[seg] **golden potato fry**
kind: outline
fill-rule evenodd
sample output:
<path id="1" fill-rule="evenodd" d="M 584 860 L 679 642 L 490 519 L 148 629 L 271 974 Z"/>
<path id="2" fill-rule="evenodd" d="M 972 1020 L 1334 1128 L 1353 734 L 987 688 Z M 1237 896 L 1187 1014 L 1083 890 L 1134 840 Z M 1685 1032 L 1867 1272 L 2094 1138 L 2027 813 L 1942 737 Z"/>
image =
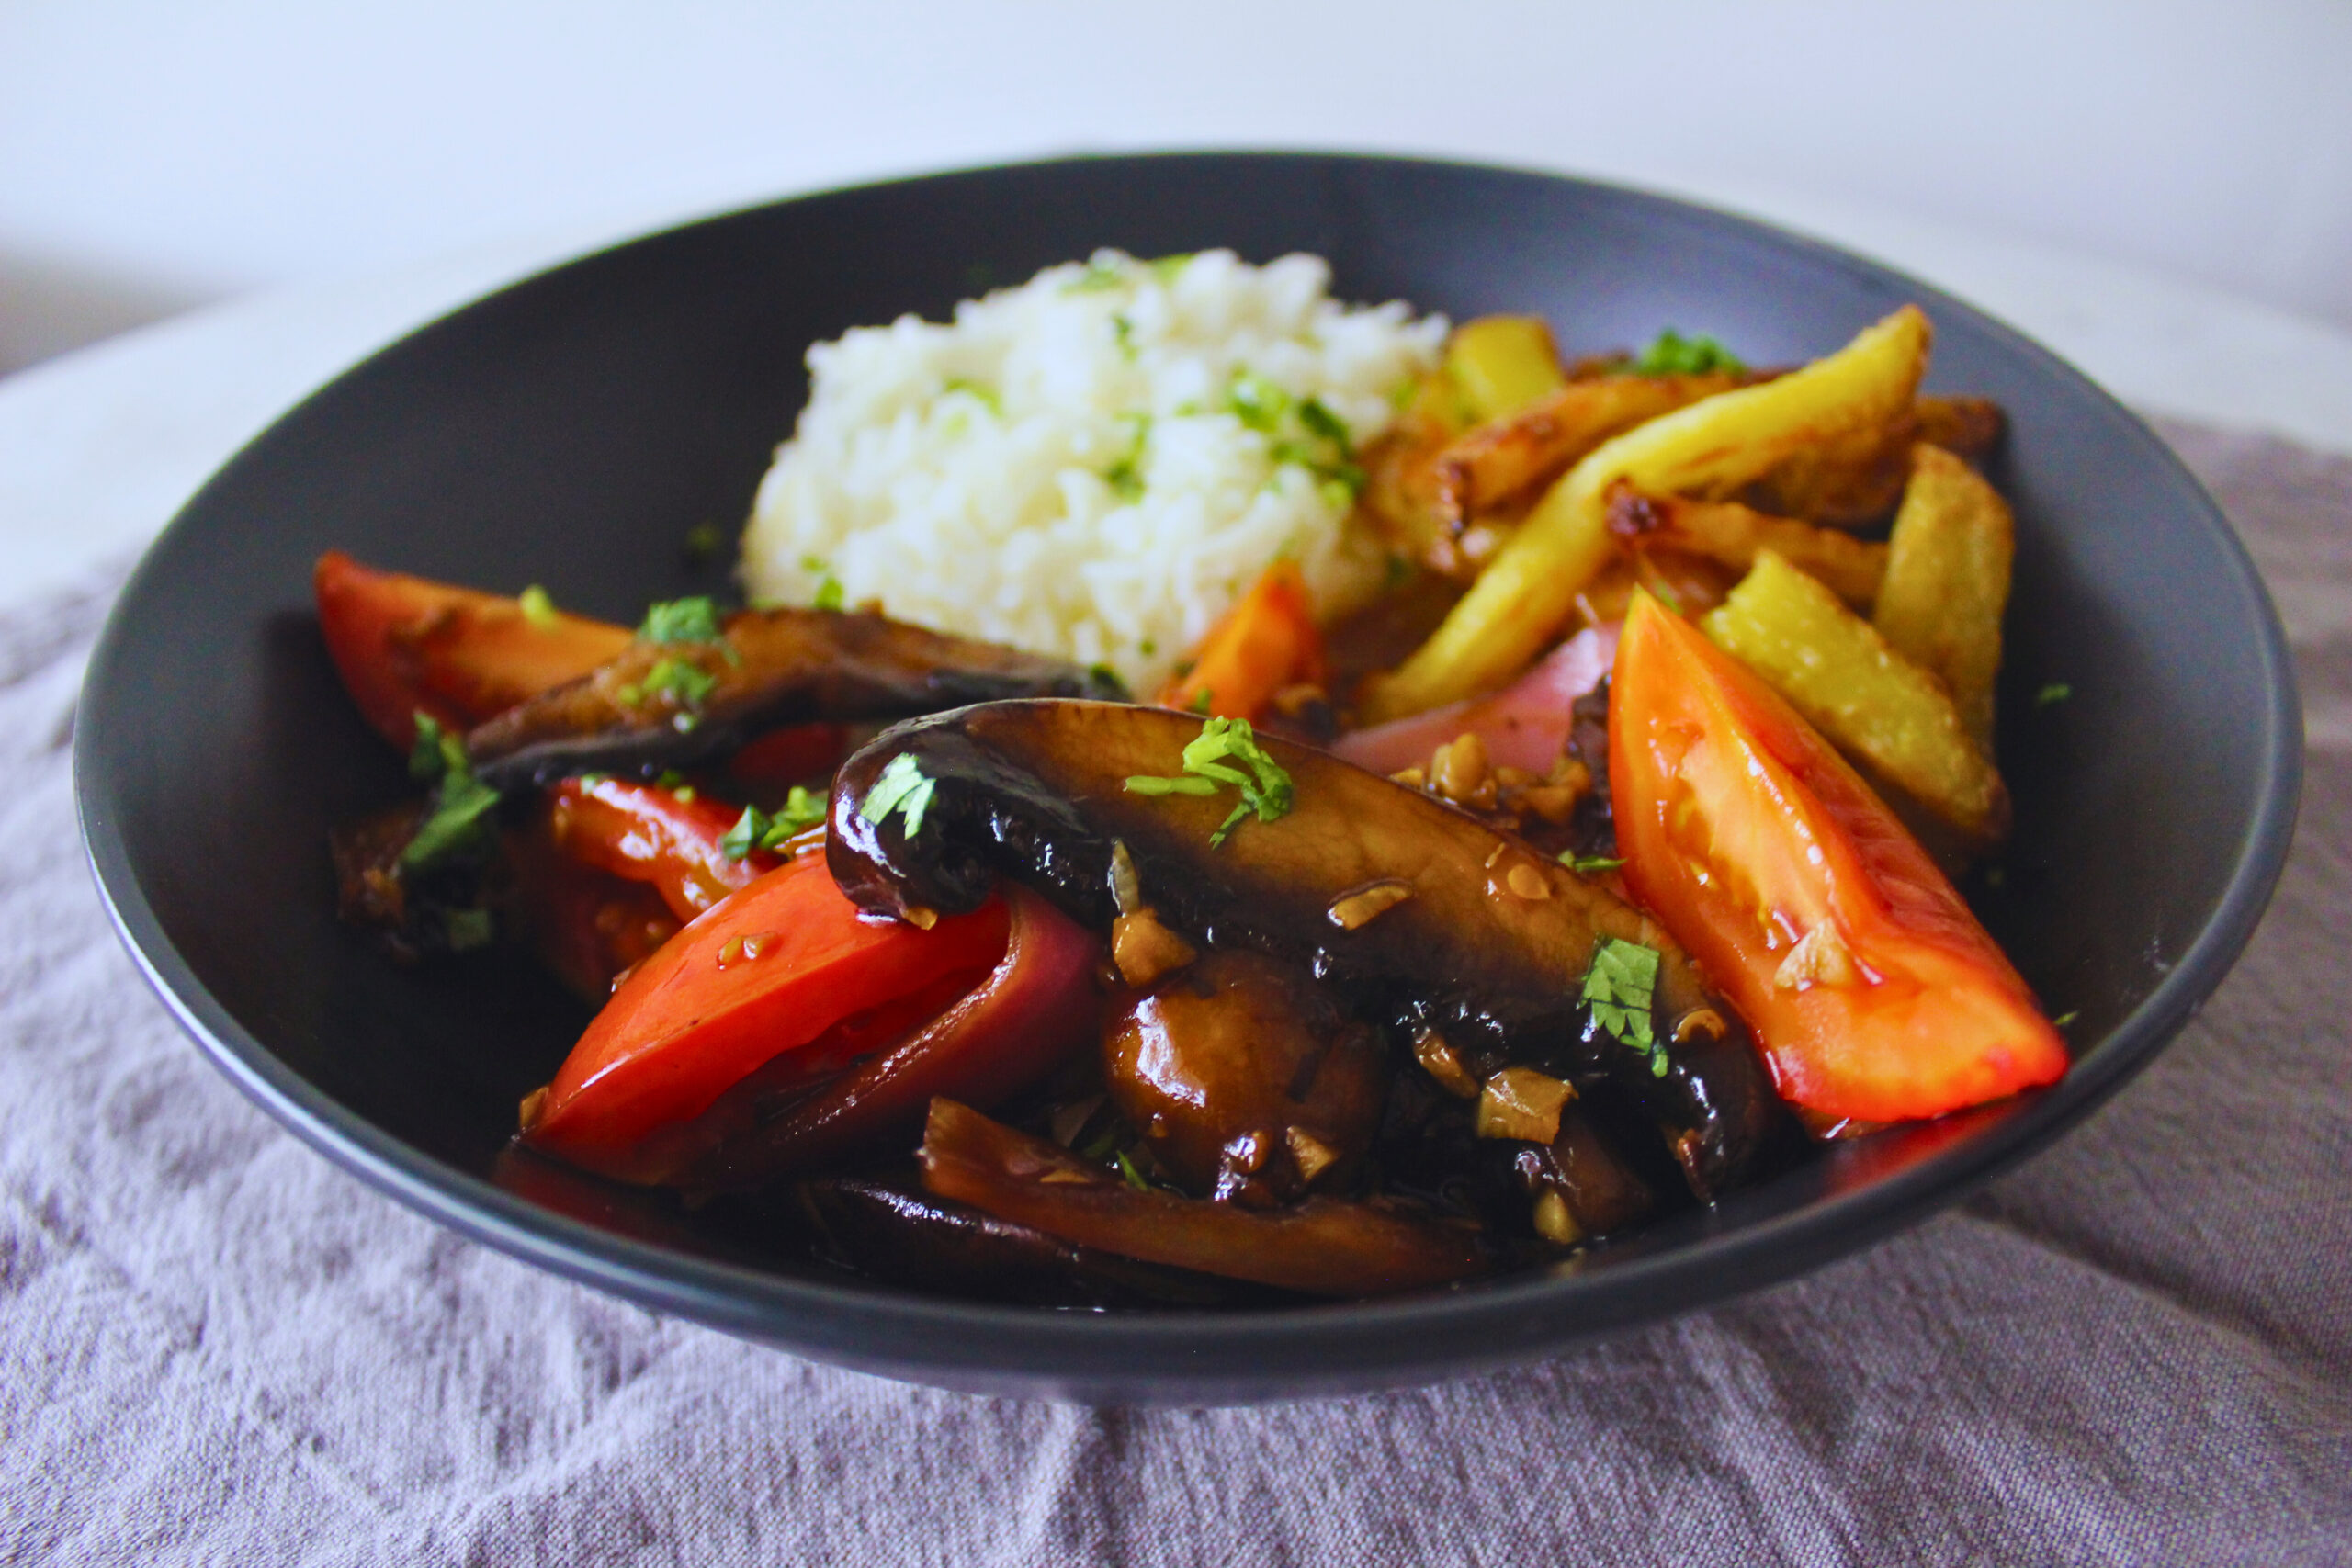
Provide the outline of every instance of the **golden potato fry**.
<path id="1" fill-rule="evenodd" d="M 1447 344 L 1445 366 L 1473 423 L 1511 415 L 1560 387 L 1566 379 L 1549 328 L 1539 317 L 1492 316 L 1475 319 L 1457 328 Z"/>
<path id="2" fill-rule="evenodd" d="M 1997 404 L 1984 399 L 1921 397 L 1906 413 L 1874 430 L 1860 430 L 1797 455 L 1748 486 L 1739 498 L 1759 511 L 1839 527 L 1859 527 L 1880 522 L 1898 504 L 1910 472 L 1910 447 L 1921 440 L 1973 459 L 1986 454 L 2001 434 L 2005 419 Z"/>
<path id="3" fill-rule="evenodd" d="M 1742 575 L 1736 570 L 1705 556 L 1664 547 L 1634 548 L 1629 552 L 1633 581 L 1686 617 L 1696 618 L 1724 603 Z"/>
<path id="4" fill-rule="evenodd" d="M 1740 385 L 1729 375 L 1659 377 L 1617 376 L 1569 383 L 1516 413 L 1476 426 L 1449 445 L 1435 459 L 1435 503 L 1441 521 L 1459 530 L 1473 514 L 1492 508 L 1563 470 L 1606 440 L 1648 420 Z"/>
<path id="5" fill-rule="evenodd" d="M 1826 584 L 1854 606 L 1867 611 L 1876 599 L 1888 559 L 1888 546 L 1859 540 L 1846 533 L 1785 518 L 1770 516 L 1738 503 L 1645 496 L 1621 483 L 1611 491 L 1607 504 L 1610 531 L 1629 547 L 1645 550 L 1661 547 L 1701 556 L 1744 572 L 1753 565 L 1760 549 L 1770 548 Z"/>
<path id="6" fill-rule="evenodd" d="M 1998 404 L 1988 399 L 1971 397 L 1921 397 L 1915 405 L 1915 439 L 1973 462 L 1982 460 L 1998 441 L 2006 426 L 2006 414 Z"/>
<path id="7" fill-rule="evenodd" d="M 1758 673 L 1841 750 L 1981 847 L 2007 832 L 2009 808 L 2005 785 L 1939 679 L 1897 653 L 1873 627 L 1849 610 L 1830 590 L 1767 548 L 1726 601 L 1699 622 L 1710 638 Z"/>
<path id="8" fill-rule="evenodd" d="M 1453 556 L 1453 530 L 1442 522 L 1437 509 L 1435 459 L 1464 430 L 1459 397 L 1442 367 L 1423 376 L 1391 428 L 1363 451 L 1361 457 L 1367 479 L 1359 500 L 1362 511 L 1385 547 L 1396 557 L 1426 566 Z"/>
<path id="9" fill-rule="evenodd" d="M 1619 551 L 1574 599 L 1574 614 L 1581 626 L 1596 626 L 1623 619 L 1638 580 L 1634 561 L 1627 553 Z"/>
<path id="10" fill-rule="evenodd" d="M 2009 590 L 2014 547 L 2014 520 L 2003 498 L 1962 459 L 1937 446 L 1922 444 L 1914 448 L 1912 473 L 1887 546 L 1885 573 L 1873 616 L 1875 627 L 1896 650 L 1943 681 L 1978 748 L 1990 752 L 1994 720 L 1994 687 L 2002 655 L 2002 620 Z"/>
<path id="11" fill-rule="evenodd" d="M 1433 637 L 1394 673 L 1368 684 L 1363 702 L 1373 720 L 1418 712 L 1499 684 L 1527 662 L 1571 615 L 1577 598 L 1615 553 L 1606 517 L 1606 492 L 1621 479 L 1653 495 L 1732 489 L 1749 481 L 1811 444 L 1858 430 L 1880 427 L 1910 405 L 1933 337 L 1925 314 L 1907 306 L 1864 331 L 1836 354 L 1769 382 L 1719 394 L 1636 426 L 1590 453 L 1554 484 Z"/>

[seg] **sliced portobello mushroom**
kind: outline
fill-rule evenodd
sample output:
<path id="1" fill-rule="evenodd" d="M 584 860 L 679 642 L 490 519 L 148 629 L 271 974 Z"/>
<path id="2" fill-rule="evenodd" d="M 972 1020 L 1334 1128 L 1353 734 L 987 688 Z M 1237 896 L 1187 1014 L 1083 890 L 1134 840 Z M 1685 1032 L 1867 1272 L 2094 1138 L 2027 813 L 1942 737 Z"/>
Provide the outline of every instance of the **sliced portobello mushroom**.
<path id="1" fill-rule="evenodd" d="M 862 612 L 778 609 L 742 611 L 726 618 L 715 641 L 635 641 L 620 656 L 589 674 L 540 694 L 478 726 L 465 739 L 476 774 L 496 789 L 544 784 L 562 776 L 589 771 L 645 773 L 686 765 L 732 750 L 761 732 L 786 725 L 825 719 L 891 719 L 995 699 L 1029 696 L 1124 698 L 1125 694 L 1110 672 L 940 633 Z"/>
<path id="2" fill-rule="evenodd" d="M 892 728 L 853 756 L 836 777 L 827 854 L 836 882 L 865 910 L 917 921 L 977 907 L 1001 875 L 1016 878 L 1098 931 L 1139 897 L 1158 922 L 1208 949 L 1237 948 L 1302 964 L 1364 1016 L 1381 1019 L 1410 1039 L 1433 1030 L 1482 1077 L 1507 1064 L 1529 1064 L 1573 1084 L 1617 1083 L 1663 1131 L 1694 1192 L 1708 1199 L 1738 1180 L 1770 1128 L 1777 1106 L 1736 1014 L 1706 988 L 1690 960 L 1661 927 L 1596 883 L 1450 805 L 1311 749 L 1264 737 L 1255 742 L 1290 778 L 1292 806 L 1272 821 L 1250 815 L 1214 841 L 1236 803 L 1231 786 L 1210 795 L 1136 793 L 1129 778 L 1178 776 L 1203 721 L 1170 710 L 1080 701 L 1017 701 L 981 705 Z M 1597 953 L 1611 937 L 1657 953 L 1651 1026 L 1658 1049 L 1639 1050 L 1598 1023 L 1582 995 Z M 866 802 L 897 796 L 897 807 L 867 816 Z"/>
<path id="3" fill-rule="evenodd" d="M 888 1173 L 817 1178 L 792 1184 L 790 1194 L 823 1255 L 845 1267 L 894 1284 L 975 1299 L 1080 1309 L 1227 1306 L 1277 1299 L 1277 1293 L 1196 1272 L 1142 1262 L 1070 1242 L 930 1193 L 915 1175 Z"/>

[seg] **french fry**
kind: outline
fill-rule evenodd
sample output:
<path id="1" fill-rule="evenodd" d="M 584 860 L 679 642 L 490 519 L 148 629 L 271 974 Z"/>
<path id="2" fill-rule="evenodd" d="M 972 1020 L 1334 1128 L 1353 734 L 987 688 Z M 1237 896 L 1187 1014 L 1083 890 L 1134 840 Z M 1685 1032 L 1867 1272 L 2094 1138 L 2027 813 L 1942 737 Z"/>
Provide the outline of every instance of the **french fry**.
<path id="1" fill-rule="evenodd" d="M 2007 424 L 2005 412 L 1993 400 L 1973 397 L 1921 397 L 1915 405 L 1916 439 L 1973 462 L 1981 461 L 1998 441 Z"/>
<path id="2" fill-rule="evenodd" d="M 1549 328 L 1539 317 L 1492 316 L 1474 319 L 1456 329 L 1448 342 L 1444 365 L 1474 424 L 1513 414 L 1563 385 L 1565 378 Z"/>
<path id="3" fill-rule="evenodd" d="M 1435 504 L 1441 522 L 1459 530 L 1474 513 L 1489 509 L 1563 470 L 1605 441 L 1648 420 L 1740 385 L 1727 374 L 1692 376 L 1613 376 L 1568 383 L 1511 415 L 1474 427 L 1444 448 L 1435 458 Z"/>
<path id="4" fill-rule="evenodd" d="M 1634 581 L 1687 618 L 1695 618 L 1720 605 L 1741 579 L 1739 572 L 1704 556 L 1664 547 L 1638 548 L 1629 551 Z"/>
<path id="5" fill-rule="evenodd" d="M 2008 593 L 2014 549 L 2014 524 L 2009 509 L 1995 490 L 1959 457 L 1938 446 L 1923 444 L 1914 447 L 1912 473 L 1888 543 L 1884 577 L 1873 615 L 1874 626 L 1894 649 L 1942 680 L 1977 746 L 1989 753 L 1992 743 L 1995 682 L 2002 655 L 2002 619 Z"/>
<path id="6" fill-rule="evenodd" d="M 1363 699 L 1371 721 L 1401 716 L 1498 686 L 1529 660 L 1568 617 L 1580 593 L 1615 554 L 1606 518 L 1606 493 L 1620 479 L 1653 495 L 1736 489 L 1812 443 L 1883 424 L 1910 406 L 1933 336 L 1925 314 L 1908 305 L 1862 332 L 1842 350 L 1772 381 L 1720 394 L 1641 424 L 1591 452 L 1553 486 L 1431 638 L 1392 675 L 1369 683 Z"/>
<path id="7" fill-rule="evenodd" d="M 1925 441 L 1972 459 L 1982 457 L 1997 440 L 2005 421 L 1998 405 L 1985 399 L 1921 397 L 1906 413 L 1874 430 L 1860 429 L 1797 455 L 1749 485 L 1740 498 L 1759 511 L 1849 529 L 1882 521 L 1898 503 L 1910 471 L 1910 447 Z"/>
<path id="8" fill-rule="evenodd" d="M 1894 650 L 1877 630 L 1849 610 L 1830 590 L 1767 548 L 1727 601 L 1699 622 L 1708 637 L 1762 677 L 1831 741 L 1979 847 L 1996 841 L 2007 831 L 2008 806 L 2006 787 L 1939 679 Z"/>
<path id="9" fill-rule="evenodd" d="M 1769 547 L 1826 585 L 1855 607 L 1868 611 L 1877 598 L 1888 560 L 1889 546 L 1859 540 L 1849 534 L 1785 518 L 1769 516 L 1739 503 L 1645 496 L 1621 483 L 1611 491 L 1607 502 L 1610 530 L 1631 547 L 1645 550 L 1659 547 L 1701 556 L 1744 572 L 1754 564 L 1759 550 Z"/>
<path id="10" fill-rule="evenodd" d="M 1363 513 L 1385 545 L 1395 556 L 1438 570 L 1433 564 L 1454 554 L 1451 533 L 1437 513 L 1435 459 L 1465 429 L 1460 398 L 1450 376 L 1442 367 L 1422 377 L 1392 427 L 1362 454 L 1367 480 L 1360 499 Z"/>

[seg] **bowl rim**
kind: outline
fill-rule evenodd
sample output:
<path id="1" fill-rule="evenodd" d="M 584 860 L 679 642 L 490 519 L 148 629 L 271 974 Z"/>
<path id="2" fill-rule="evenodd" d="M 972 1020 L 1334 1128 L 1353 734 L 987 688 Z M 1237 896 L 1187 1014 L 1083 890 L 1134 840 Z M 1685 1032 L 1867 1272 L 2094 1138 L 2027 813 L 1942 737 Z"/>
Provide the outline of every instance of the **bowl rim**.
<path id="1" fill-rule="evenodd" d="M 74 742 L 74 795 L 85 851 L 110 922 L 173 1018 L 241 1091 L 326 1158 L 418 1213 L 509 1256 L 644 1305 L 836 1365 L 953 1388 L 1067 1398 L 1204 1404 L 1329 1394 L 1476 1373 L 1757 1291 L 1868 1247 L 1952 1203 L 2078 1123 L 2153 1059 L 2220 984 L 2251 937 L 2283 869 L 2300 806 L 2302 717 L 2284 630 L 2257 569 L 2217 503 L 2144 421 L 2058 355 L 1996 318 L 1904 272 L 1766 221 L 1626 185 L 1500 164 L 1341 152 L 1185 150 L 1037 159 L 869 181 L 729 208 L 578 253 L 436 314 L 337 372 L 229 457 L 155 537 L 111 606 L 88 663 Z M 121 751 L 114 735 L 132 721 L 123 700 L 134 619 L 158 572 L 157 557 L 212 493 L 230 485 L 276 430 L 326 389 L 467 311 L 605 254 L 790 204 L 1014 172 L 1189 162 L 1394 166 L 1517 175 L 1579 187 L 1647 209 L 1644 217 L 1729 227 L 1876 282 L 1894 281 L 1922 303 L 1962 317 L 2045 373 L 2086 390 L 2120 422 L 2144 459 L 2185 482 L 2242 590 L 2262 609 L 2254 649 L 2266 694 L 2254 812 L 2240 839 L 2222 896 L 2185 952 L 2111 1031 L 2076 1048 L 2068 1077 L 1984 1131 L 1852 1189 L 1718 1230 L 1589 1274 L 1541 1269 L 1405 1297 L 1268 1310 L 1086 1314 L 978 1303 L 897 1290 L 843 1273 L 840 1281 L 796 1278 L 648 1243 L 560 1214 L 432 1156 L 346 1108 L 284 1064 L 211 994 L 165 932 L 133 865 L 103 758 Z"/>

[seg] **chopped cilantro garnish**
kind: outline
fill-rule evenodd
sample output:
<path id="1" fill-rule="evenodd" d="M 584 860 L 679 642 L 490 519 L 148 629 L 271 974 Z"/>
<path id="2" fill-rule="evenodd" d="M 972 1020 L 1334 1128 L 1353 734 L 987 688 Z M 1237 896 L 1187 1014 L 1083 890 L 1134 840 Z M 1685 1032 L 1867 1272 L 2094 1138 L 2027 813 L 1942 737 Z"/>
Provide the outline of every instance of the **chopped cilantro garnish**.
<path id="1" fill-rule="evenodd" d="M 1146 638 L 1141 641 L 1138 646 L 1139 652 L 1147 658 L 1156 657 L 1157 646 L 1153 639 Z"/>
<path id="2" fill-rule="evenodd" d="M 1125 280 L 1125 271 L 1116 263 L 1105 261 L 1091 262 L 1082 275 L 1063 287 L 1062 293 L 1069 294 L 1095 292 L 1119 288 Z"/>
<path id="3" fill-rule="evenodd" d="M 740 819 L 719 839 L 719 847 L 729 860 L 739 863 L 754 852 L 773 852 L 788 840 L 825 819 L 827 813 L 826 800 L 796 784 L 778 811 L 772 815 L 748 805 Z"/>
<path id="4" fill-rule="evenodd" d="M 1594 953 L 1592 963 L 1583 983 L 1582 995 L 1589 1009 L 1593 1023 L 1626 1046 L 1646 1053 L 1653 1076 L 1664 1077 L 1668 1069 L 1668 1058 L 1653 1030 L 1651 1016 L 1659 956 L 1656 949 L 1614 938 L 1603 938 Z"/>
<path id="5" fill-rule="evenodd" d="M 828 573 L 821 580 L 811 600 L 811 607 L 820 611 L 839 611 L 843 608 L 845 598 L 844 589 L 839 579 Z"/>
<path id="6" fill-rule="evenodd" d="M 980 402 L 992 414 L 1001 417 L 1002 410 L 1000 397 L 994 389 L 976 381 L 960 378 L 949 378 L 944 384 L 944 391 L 947 393 L 964 393 Z M 808 560 L 815 558 L 805 558 L 803 564 L 805 570 L 822 570 L 822 562 L 814 567 L 808 566 Z"/>
<path id="7" fill-rule="evenodd" d="M 635 706 L 651 696 L 670 694 L 681 708 L 691 711 L 697 708 L 718 685 L 718 678 L 690 661 L 673 658 L 664 658 L 656 662 L 638 684 L 623 687 L 617 694 L 625 703 Z"/>
<path id="8" fill-rule="evenodd" d="M 1163 286 L 1171 284 L 1194 257 L 1193 253 L 1182 253 L 1154 258 L 1148 264 L 1155 276 Z"/>
<path id="9" fill-rule="evenodd" d="M 1112 318 L 1115 342 L 1124 357 L 1132 362 L 1138 356 L 1138 348 L 1133 340 L 1134 323 L 1125 313 L 1114 313 Z"/>
<path id="10" fill-rule="evenodd" d="M 1588 875 L 1601 874 L 1618 869 L 1625 863 L 1623 859 L 1595 854 L 1579 855 L 1571 851 L 1563 852 L 1557 857 L 1559 862 L 1579 874 Z"/>
<path id="11" fill-rule="evenodd" d="M 1143 462 L 1152 423 L 1151 416 L 1146 413 L 1129 413 L 1119 417 L 1132 427 L 1128 448 L 1102 476 L 1118 501 L 1131 503 L 1141 499 L 1146 490 L 1146 481 L 1143 475 Z"/>
<path id="12" fill-rule="evenodd" d="M 2080 1016 L 2077 1010 L 2070 1010 L 2054 1018 L 2051 1021 L 2053 1028 L 2063 1029 L 2073 1023 Z"/>
<path id="13" fill-rule="evenodd" d="M 494 939 L 494 922 L 491 912 L 484 908 L 449 908 L 443 912 L 444 937 L 450 950 L 456 953 L 473 951 L 489 945 Z"/>
<path id="14" fill-rule="evenodd" d="M 1735 375 L 1743 374 L 1747 367 L 1712 335 L 1699 334 L 1685 338 L 1670 326 L 1628 367 L 1632 373 L 1645 375 L 1694 375 L 1719 371 Z"/>
<path id="15" fill-rule="evenodd" d="M 413 714 L 414 738 L 407 767 L 412 778 L 423 784 L 435 784 L 450 773 L 464 771 L 468 765 L 461 738 L 447 730 L 430 715 L 419 709 Z"/>
<path id="16" fill-rule="evenodd" d="M 640 639 L 656 645 L 717 641 L 720 636 L 717 608 L 709 596 L 694 596 L 651 604 L 636 634 Z"/>
<path id="17" fill-rule="evenodd" d="M 906 838 L 912 839 L 920 832 L 926 812 L 934 794 L 935 782 L 924 774 L 913 752 L 901 752 L 892 758 L 859 806 L 859 817 L 878 827 L 895 810 L 904 814 Z"/>
<path id="18" fill-rule="evenodd" d="M 1293 404 L 1289 393 L 1256 373 L 1244 369 L 1237 369 L 1229 381 L 1224 408 L 1248 428 L 1272 434 Z"/>
<path id="19" fill-rule="evenodd" d="M 536 583 L 526 587 L 517 597 L 518 606 L 526 622 L 537 629 L 551 629 L 559 624 L 558 613 L 550 596 L 543 586 Z"/>
<path id="20" fill-rule="evenodd" d="M 1237 787 L 1240 801 L 1210 838 L 1212 848 L 1220 846 L 1232 830 L 1254 812 L 1259 821 L 1272 823 L 1289 812 L 1295 802 L 1295 785 L 1287 773 L 1261 748 L 1248 720 L 1213 716 L 1205 721 L 1201 735 L 1186 745 L 1182 757 L 1183 774 L 1175 776 L 1130 776 L 1124 782 L 1126 791 L 1148 796 L 1171 795 L 1213 795 L 1222 784 Z"/>
<path id="21" fill-rule="evenodd" d="M 719 848 L 729 861 L 740 863 L 756 849 L 766 848 L 766 837 L 773 829 L 772 819 L 756 807 L 747 805 L 740 818 L 718 840 Z"/>
<path id="22" fill-rule="evenodd" d="M 435 789 L 431 811 L 401 852 L 399 863 L 402 873 L 413 875 L 426 873 L 455 860 L 472 858 L 486 854 L 496 840 L 491 814 L 500 802 L 500 793 L 477 779 L 460 758 L 441 778 Z"/>
<path id="23" fill-rule="evenodd" d="M 1319 494 L 1333 510 L 1347 510 L 1367 482 L 1367 473 L 1357 461 L 1346 423 L 1316 397 L 1294 400 L 1288 393 L 1251 372 L 1237 371 L 1228 389 L 1225 409 L 1248 427 L 1271 437 L 1265 451 L 1274 467 L 1295 466 L 1304 468 L 1317 481 Z M 1286 421 L 1296 434 L 1283 434 Z"/>
<path id="24" fill-rule="evenodd" d="M 2036 694 L 2035 705 L 2037 708 L 2046 708 L 2069 700 L 2074 693 L 2071 684 L 2066 682 L 2051 682 L 2041 687 Z"/>
<path id="25" fill-rule="evenodd" d="M 1310 433 L 1336 445 L 1343 457 L 1351 457 L 1353 450 L 1348 426 L 1318 399 L 1310 396 L 1298 405 L 1299 423 Z"/>
<path id="26" fill-rule="evenodd" d="M 792 785 L 786 801 L 775 815 L 775 821 L 786 838 L 795 836 L 824 821 L 828 814 L 827 798 L 800 785 Z"/>
<path id="27" fill-rule="evenodd" d="M 1204 686 L 1195 696 L 1189 707 L 1192 712 L 1206 716 L 1212 712 L 1214 698 L 1214 692 Z"/>

